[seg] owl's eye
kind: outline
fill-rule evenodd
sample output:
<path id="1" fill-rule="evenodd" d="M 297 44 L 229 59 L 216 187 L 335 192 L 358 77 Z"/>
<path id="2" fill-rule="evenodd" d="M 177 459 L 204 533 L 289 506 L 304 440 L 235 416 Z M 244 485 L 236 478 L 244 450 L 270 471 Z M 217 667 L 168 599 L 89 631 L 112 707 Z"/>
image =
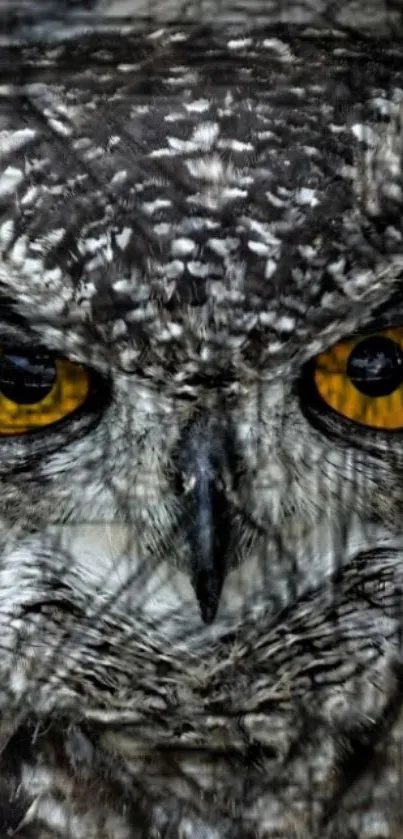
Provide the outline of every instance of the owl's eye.
<path id="1" fill-rule="evenodd" d="M 403 429 L 403 327 L 386 329 L 381 332 L 342 341 L 316 357 L 314 364 L 313 376 L 317 391 L 322 400 L 337 413 L 354 422 L 373 429 L 392 430 Z"/>
<path id="2" fill-rule="evenodd" d="M 0 435 L 19 435 L 50 426 L 70 415 L 83 405 L 89 393 L 90 385 L 90 376 L 84 368 L 63 358 L 56 358 L 45 352 L 33 352 L 0 350 Z"/>

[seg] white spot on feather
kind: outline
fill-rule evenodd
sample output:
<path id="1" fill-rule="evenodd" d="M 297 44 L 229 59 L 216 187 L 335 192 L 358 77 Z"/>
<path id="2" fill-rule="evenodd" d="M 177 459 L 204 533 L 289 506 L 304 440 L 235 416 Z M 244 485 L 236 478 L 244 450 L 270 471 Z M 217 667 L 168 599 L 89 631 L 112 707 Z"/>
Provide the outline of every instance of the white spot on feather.
<path id="1" fill-rule="evenodd" d="M 251 38 L 238 38 L 240 39 L 235 39 L 228 41 L 227 46 L 230 49 L 235 50 L 249 48 L 252 44 Z"/>
<path id="2" fill-rule="evenodd" d="M 223 258 L 228 257 L 236 248 L 238 244 L 238 240 L 232 237 L 227 237 L 223 239 L 217 238 L 213 238 L 209 239 L 207 244 L 211 250 L 219 256 Z"/>
<path id="3" fill-rule="evenodd" d="M 229 168 L 224 166 L 223 162 L 218 155 L 213 155 L 202 159 L 194 160 L 188 160 L 186 164 L 190 174 L 195 178 L 204 180 L 211 183 L 223 182 L 228 179 Z"/>
<path id="4" fill-rule="evenodd" d="M 358 141 L 364 142 L 371 147 L 375 147 L 379 142 L 379 137 L 377 133 L 368 125 L 359 123 L 355 123 L 351 128 L 352 132 Z"/>
<path id="5" fill-rule="evenodd" d="M 273 50 L 279 58 L 283 61 L 292 61 L 294 58 L 294 56 L 290 49 L 289 45 L 277 38 L 271 38 L 263 40 L 263 46 L 264 48 Z"/>
<path id="6" fill-rule="evenodd" d="M 0 245 L 7 247 L 11 241 L 14 234 L 15 225 L 12 219 L 8 219 L 2 223 L 0 227 Z"/>
<path id="7" fill-rule="evenodd" d="M 187 153 L 197 151 L 210 151 L 219 134 L 219 127 L 217 123 L 205 122 L 196 127 L 190 140 L 185 140 L 175 137 L 168 137 L 168 143 L 170 148 L 178 152 Z"/>
<path id="8" fill-rule="evenodd" d="M 116 235 L 115 239 L 119 247 L 123 250 L 127 247 L 132 235 L 132 229 L 126 226 L 120 233 Z"/>
<path id="9" fill-rule="evenodd" d="M 259 256 L 266 256 L 268 253 L 268 246 L 264 243 L 258 241 L 248 240 L 248 247 L 251 251 Z"/>
<path id="10" fill-rule="evenodd" d="M 275 273 L 277 267 L 277 263 L 272 259 L 268 259 L 266 263 L 265 270 L 265 278 L 270 280 L 271 276 Z"/>
<path id="11" fill-rule="evenodd" d="M 22 129 L 15 131 L 7 131 L 5 130 L 0 132 L 0 155 L 5 155 L 11 152 L 16 151 L 24 146 L 35 137 L 37 132 L 31 129 Z"/>
<path id="12" fill-rule="evenodd" d="M 152 215 L 157 211 L 161 209 L 167 208 L 171 206 L 171 201 L 167 199 L 161 199 L 159 198 L 153 201 L 143 203 L 142 208 L 147 214 Z"/>
<path id="13" fill-rule="evenodd" d="M 202 113 L 207 110 L 208 110 L 209 106 L 209 101 L 205 99 L 199 99 L 201 100 L 196 100 L 192 102 L 185 105 L 185 109 L 190 113 L 194 112 L 198 113 Z"/>
<path id="14" fill-rule="evenodd" d="M 182 237 L 173 241 L 171 247 L 171 252 L 173 256 L 181 257 L 186 256 L 190 254 L 194 251 L 196 247 L 196 243 L 191 239 L 186 237 Z"/>
<path id="15" fill-rule="evenodd" d="M 124 182 L 126 180 L 127 176 L 127 170 L 121 170 L 114 175 L 111 181 L 111 185 L 117 185 Z"/>
<path id="16" fill-rule="evenodd" d="M 0 198 L 15 190 L 23 179 L 23 174 L 22 170 L 17 168 L 13 166 L 8 166 L 0 176 Z"/>
<path id="17" fill-rule="evenodd" d="M 276 323 L 276 328 L 280 331 L 291 333 L 295 328 L 295 319 L 286 315 L 284 315 L 279 317 Z"/>
<path id="18" fill-rule="evenodd" d="M 196 277 L 203 278 L 208 277 L 212 269 L 211 265 L 198 261 L 192 261 L 188 262 L 187 266 L 189 273 Z"/>
<path id="19" fill-rule="evenodd" d="M 304 187 L 296 191 L 295 196 L 296 202 L 300 205 L 309 205 L 313 207 L 320 203 L 316 197 L 316 191 L 312 189 Z"/>
<path id="20" fill-rule="evenodd" d="M 28 206 L 34 202 L 37 196 L 39 191 L 37 186 L 30 186 L 25 194 L 20 201 L 21 206 Z"/>
<path id="21" fill-rule="evenodd" d="M 224 201 L 228 201 L 235 200 L 241 198 L 246 198 L 248 194 L 246 190 L 243 190 L 236 187 L 233 187 L 224 189 L 222 193 L 222 197 Z"/>

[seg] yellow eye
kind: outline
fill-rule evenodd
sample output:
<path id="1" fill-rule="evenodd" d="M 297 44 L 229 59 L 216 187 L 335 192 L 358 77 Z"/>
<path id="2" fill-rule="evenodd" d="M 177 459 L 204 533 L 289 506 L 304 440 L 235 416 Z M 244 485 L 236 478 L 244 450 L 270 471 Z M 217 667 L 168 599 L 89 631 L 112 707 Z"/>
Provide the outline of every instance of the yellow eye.
<path id="1" fill-rule="evenodd" d="M 316 357 L 314 367 L 314 380 L 318 392 L 325 403 L 342 416 L 356 423 L 376 429 L 394 430 L 403 429 L 403 328 L 387 328 L 381 332 L 342 341 Z"/>
<path id="2" fill-rule="evenodd" d="M 52 425 L 71 414 L 83 405 L 89 393 L 90 377 L 86 370 L 79 365 L 62 358 L 55 358 L 46 353 L 26 353 L 22 351 L 12 351 L 0 350 L 0 435 L 19 435 Z"/>

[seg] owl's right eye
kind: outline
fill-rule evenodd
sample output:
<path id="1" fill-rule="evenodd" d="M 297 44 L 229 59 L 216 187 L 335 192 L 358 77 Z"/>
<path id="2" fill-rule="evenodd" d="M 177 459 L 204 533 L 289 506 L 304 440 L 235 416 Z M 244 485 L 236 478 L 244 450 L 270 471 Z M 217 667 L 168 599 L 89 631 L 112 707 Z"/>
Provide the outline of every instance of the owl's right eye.
<path id="1" fill-rule="evenodd" d="M 392 431 L 403 430 L 403 327 L 394 327 L 375 333 L 364 335 L 341 341 L 316 357 L 313 366 L 313 381 L 320 400 L 335 412 L 354 423 L 377 430 L 387 430 Z"/>
<path id="2" fill-rule="evenodd" d="M 74 413 L 85 404 L 90 392 L 91 382 L 90 373 L 83 367 L 64 358 L 54 356 L 44 351 L 28 352 L 24 350 L 10 350 L 2 349 L 0 353 L 0 436 L 20 435 L 51 426 Z"/>

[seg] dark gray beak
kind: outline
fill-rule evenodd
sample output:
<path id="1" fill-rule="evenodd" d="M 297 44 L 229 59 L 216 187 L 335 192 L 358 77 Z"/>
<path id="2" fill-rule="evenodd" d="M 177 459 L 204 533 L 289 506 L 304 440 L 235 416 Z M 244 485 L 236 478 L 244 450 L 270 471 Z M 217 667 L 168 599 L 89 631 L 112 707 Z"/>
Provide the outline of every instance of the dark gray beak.
<path id="1" fill-rule="evenodd" d="M 214 619 L 218 609 L 226 572 L 231 529 L 229 508 L 224 487 L 223 475 L 226 463 L 225 448 L 217 435 L 211 432 L 211 441 L 206 427 L 194 425 L 188 429 L 181 447 L 180 458 L 180 468 L 182 479 L 182 494 L 185 502 L 187 530 L 191 554 L 190 576 L 195 591 L 203 621 L 209 625 Z"/>

